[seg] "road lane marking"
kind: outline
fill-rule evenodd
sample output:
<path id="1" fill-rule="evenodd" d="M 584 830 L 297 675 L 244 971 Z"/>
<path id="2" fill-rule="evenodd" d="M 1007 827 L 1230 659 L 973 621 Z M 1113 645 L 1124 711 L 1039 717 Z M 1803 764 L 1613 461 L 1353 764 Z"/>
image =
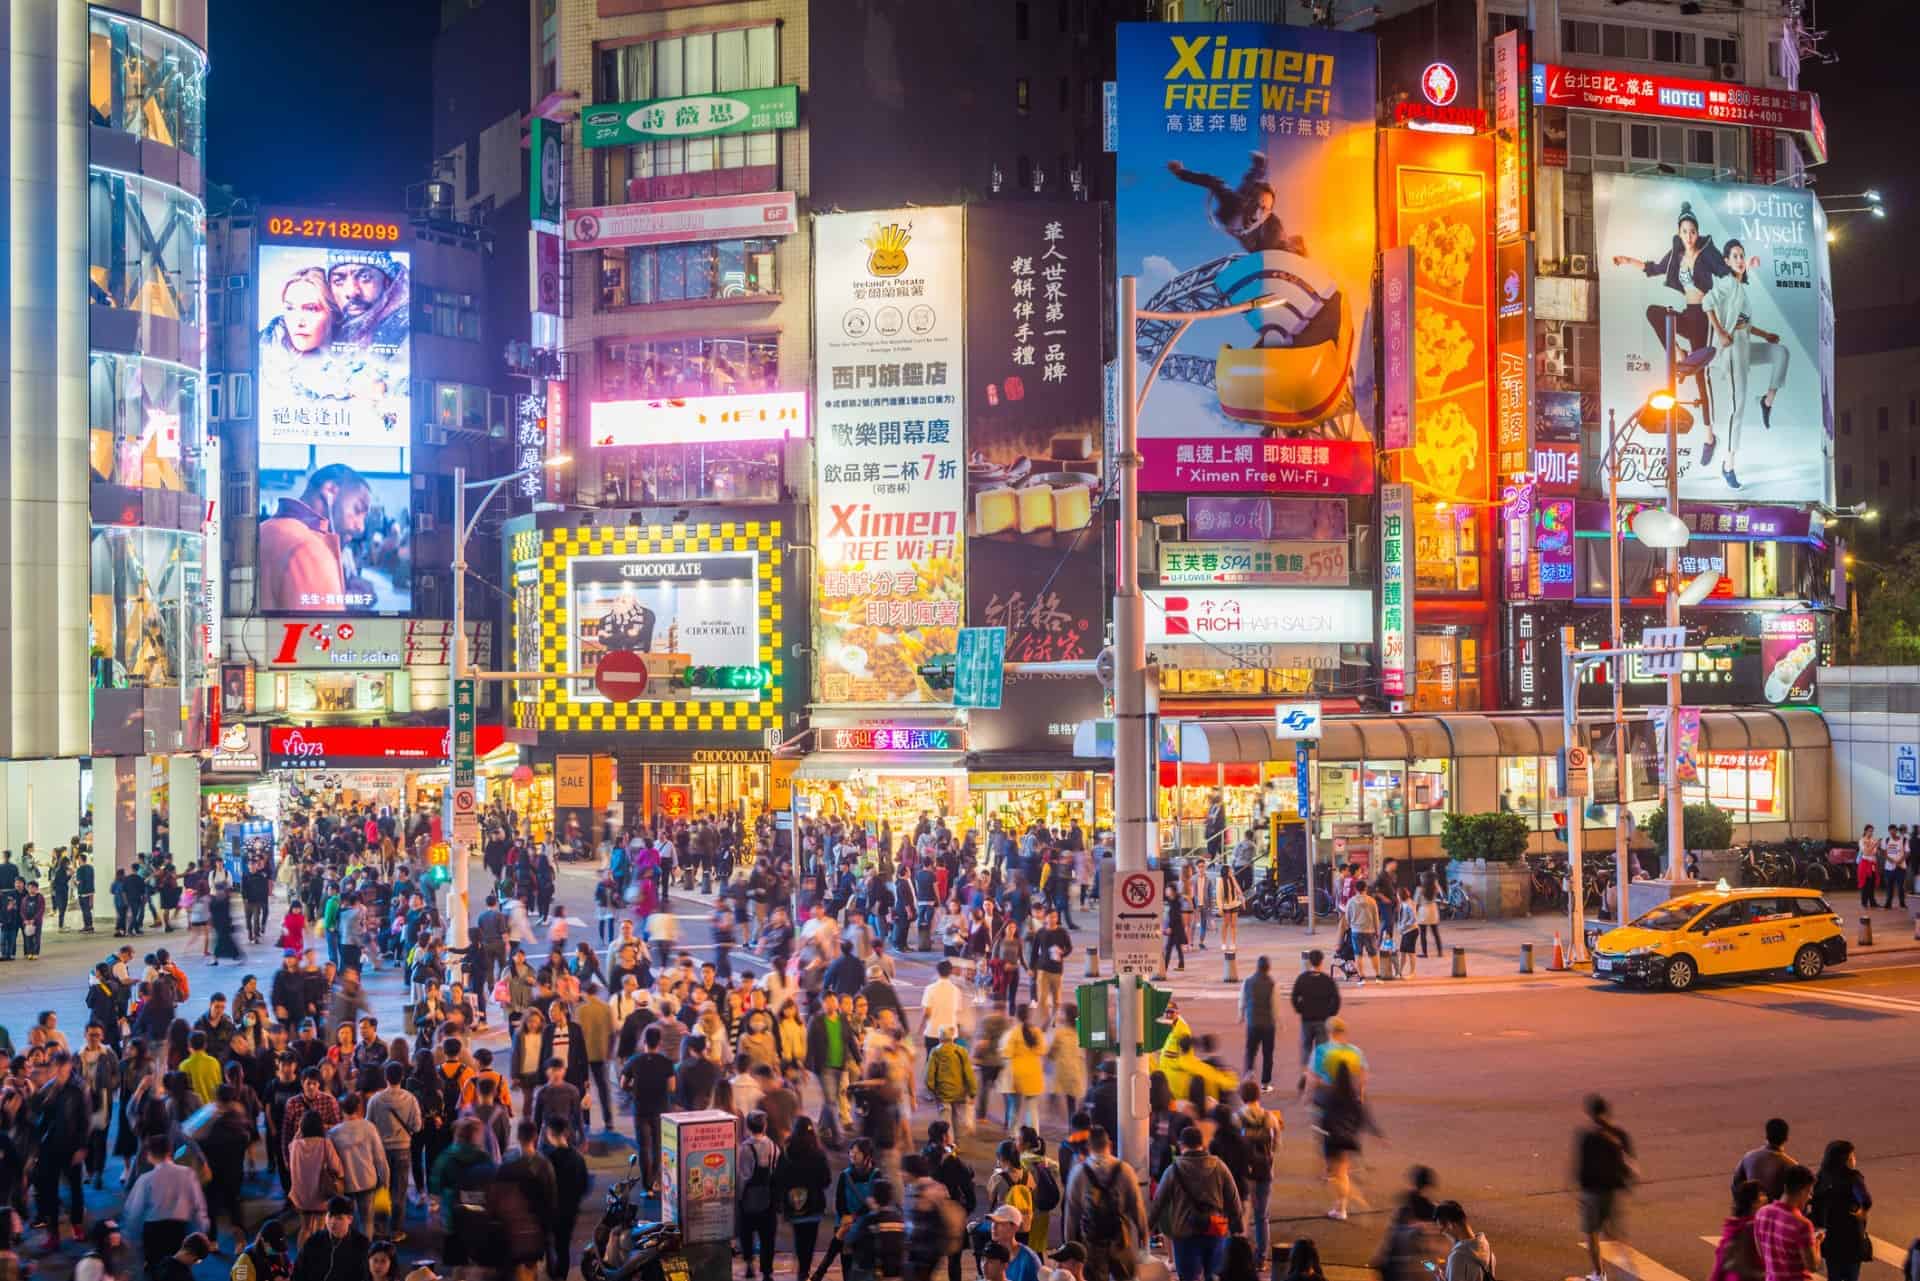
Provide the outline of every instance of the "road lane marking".
<path id="1" fill-rule="evenodd" d="M 1838 988 L 1823 988 L 1806 984 L 1768 984 L 1750 984 L 1745 990 L 1780 994 L 1802 999 L 1820 1000 L 1860 1007 L 1920 1014 L 1920 999 L 1873 994 Z"/>
<path id="2" fill-rule="evenodd" d="M 1600 1253 L 1609 1277 L 1622 1276 L 1637 1281 L 1690 1281 L 1683 1274 L 1676 1272 L 1628 1244 L 1615 1240 L 1603 1240 Z M 1584 1251 L 1586 1244 L 1583 1238 L 1577 1244 Z"/>

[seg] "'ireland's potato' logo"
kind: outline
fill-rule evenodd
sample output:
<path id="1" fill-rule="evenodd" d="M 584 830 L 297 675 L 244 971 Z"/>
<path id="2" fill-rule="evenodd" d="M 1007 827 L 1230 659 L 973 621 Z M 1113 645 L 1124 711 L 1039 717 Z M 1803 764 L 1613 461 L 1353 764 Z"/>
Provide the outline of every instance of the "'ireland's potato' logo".
<path id="1" fill-rule="evenodd" d="M 870 275 L 882 278 L 900 276 L 909 265 L 905 247 L 911 239 L 911 224 L 903 225 L 894 223 L 875 228 L 862 242 L 871 249 L 867 266 Z"/>

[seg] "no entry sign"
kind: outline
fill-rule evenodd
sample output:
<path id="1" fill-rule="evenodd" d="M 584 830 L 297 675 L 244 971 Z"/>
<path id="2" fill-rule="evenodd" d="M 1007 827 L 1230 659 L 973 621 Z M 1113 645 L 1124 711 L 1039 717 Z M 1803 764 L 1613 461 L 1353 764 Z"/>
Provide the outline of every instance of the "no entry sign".
<path id="1" fill-rule="evenodd" d="M 594 684 L 601 696 L 611 702 L 628 702 L 643 696 L 647 687 L 649 676 L 644 658 L 635 652 L 622 650 L 610 650 L 602 656 L 595 669 Z"/>

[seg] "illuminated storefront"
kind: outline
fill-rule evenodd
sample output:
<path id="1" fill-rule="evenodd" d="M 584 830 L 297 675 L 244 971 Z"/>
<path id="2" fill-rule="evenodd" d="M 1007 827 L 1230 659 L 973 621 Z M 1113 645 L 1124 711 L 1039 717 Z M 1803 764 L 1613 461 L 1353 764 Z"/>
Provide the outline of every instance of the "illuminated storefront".
<path id="1" fill-rule="evenodd" d="M 971 825 L 967 787 L 966 756 L 969 732 L 946 716 L 877 718 L 839 717 L 816 709 L 809 748 L 792 776 L 793 797 L 811 816 L 862 827 L 874 835 L 884 823 L 895 840 L 910 834 L 922 816 L 941 819 L 958 840 Z"/>

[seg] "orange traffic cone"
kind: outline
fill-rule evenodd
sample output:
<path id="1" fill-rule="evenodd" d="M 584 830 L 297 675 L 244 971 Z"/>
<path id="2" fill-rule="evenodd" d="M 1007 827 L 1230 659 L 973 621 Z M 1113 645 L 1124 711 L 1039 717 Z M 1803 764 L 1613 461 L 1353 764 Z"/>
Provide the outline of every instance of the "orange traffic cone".
<path id="1" fill-rule="evenodd" d="M 1555 971 L 1564 971 L 1567 967 L 1563 944 L 1560 935 L 1556 932 L 1552 956 L 1549 969 Z"/>

